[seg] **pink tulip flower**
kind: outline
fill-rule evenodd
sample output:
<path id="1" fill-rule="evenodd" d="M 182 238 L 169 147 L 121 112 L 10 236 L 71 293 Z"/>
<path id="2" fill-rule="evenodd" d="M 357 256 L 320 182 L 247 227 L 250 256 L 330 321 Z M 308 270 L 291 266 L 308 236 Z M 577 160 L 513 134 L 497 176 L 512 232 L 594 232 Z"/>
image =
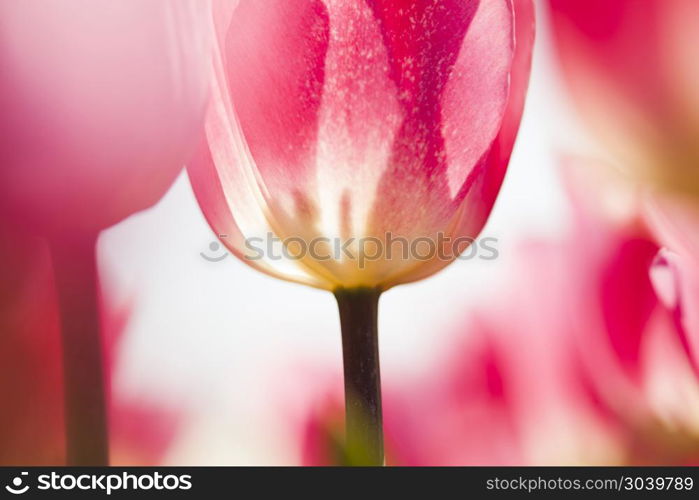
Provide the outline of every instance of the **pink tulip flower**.
<path id="1" fill-rule="evenodd" d="M 207 221 L 231 252 L 253 267 L 272 276 L 332 291 L 338 300 L 342 327 L 348 446 L 356 464 L 381 465 L 384 461 L 377 331 L 377 308 L 380 294 L 391 287 L 430 276 L 453 261 L 476 237 L 486 222 L 503 179 L 522 114 L 533 43 L 533 7 L 530 0 L 447 1 L 368 0 L 245 0 L 214 2 L 217 49 L 212 62 L 214 82 L 206 126 L 206 137 L 188 171 L 193 188 Z"/>
<path id="2" fill-rule="evenodd" d="M 641 5 L 635 0 L 549 0 L 554 40 L 567 86 L 581 113 L 615 154 L 620 166 L 664 187 L 694 195 L 699 194 L 699 143 L 696 139 L 699 131 L 699 4 L 694 0 L 648 0 Z"/>
<path id="3" fill-rule="evenodd" d="M 166 191 L 198 143 L 208 95 L 209 3 L 205 0 L 24 0 L 0 2 L 0 170 L 0 222 L 49 239 L 61 321 L 69 464 L 74 465 L 104 465 L 108 459 L 106 402 L 98 314 L 98 279 L 94 253 L 97 232 L 155 203 Z"/>
<path id="4" fill-rule="evenodd" d="M 214 62 L 215 84 L 206 127 L 206 139 L 188 173 L 205 216 L 227 247 L 249 265 L 274 276 L 325 289 L 368 287 L 386 288 L 425 277 L 447 265 L 459 252 L 450 252 L 446 258 L 368 258 L 388 243 L 388 233 L 414 243 L 419 238 L 475 238 L 487 219 L 505 173 L 521 117 L 528 78 L 533 36 L 533 8 L 529 0 L 462 1 L 338 0 L 282 0 L 263 2 L 247 0 L 216 3 L 214 10 L 218 41 Z M 263 248 L 274 238 L 286 243 L 287 254 L 278 259 L 251 250 L 251 243 Z M 333 238 L 350 243 L 351 256 L 333 253 Z M 469 240 L 465 239 L 457 249 L 463 252 Z"/>

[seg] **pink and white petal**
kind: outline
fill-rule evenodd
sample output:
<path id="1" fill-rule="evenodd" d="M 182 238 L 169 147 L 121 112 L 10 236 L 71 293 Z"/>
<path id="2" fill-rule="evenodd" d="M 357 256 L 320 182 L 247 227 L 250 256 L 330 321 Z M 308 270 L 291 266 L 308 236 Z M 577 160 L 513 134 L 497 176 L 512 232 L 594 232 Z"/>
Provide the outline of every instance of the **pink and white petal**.
<path id="1" fill-rule="evenodd" d="M 443 126 L 450 193 L 454 196 L 460 192 L 470 173 L 489 149 L 494 139 L 502 128 L 502 120 L 506 117 L 515 121 L 518 127 L 523 102 L 510 101 L 510 93 L 523 100 L 523 89 L 509 88 L 515 82 L 527 86 L 529 63 L 525 61 L 530 56 L 533 31 L 533 8 L 528 1 L 515 6 L 509 1 L 491 2 L 480 2 L 475 18 L 469 28 L 451 77 L 448 82 L 442 104 L 443 110 Z M 512 82 L 510 75 L 523 68 L 512 68 L 519 49 L 523 56 L 526 75 L 524 81 Z M 515 40 L 519 35 L 523 35 L 520 40 Z M 515 47 L 516 42 L 522 47 Z"/>
<path id="2" fill-rule="evenodd" d="M 251 253 L 246 243 L 251 238 L 260 238 L 266 244 L 272 229 L 265 222 L 261 207 L 245 193 L 245 186 L 241 186 L 242 197 L 238 198 L 235 206 L 230 205 L 222 184 L 221 178 L 212 158 L 208 144 L 203 139 L 197 152 L 187 168 L 188 175 L 195 195 L 205 217 L 210 226 L 222 243 L 237 257 L 243 262 L 260 271 L 271 276 L 320 288 L 326 288 L 321 282 L 298 267 L 294 262 L 269 260 L 266 255 L 256 259 L 256 253 Z M 236 216 L 240 219 L 257 219 L 258 226 L 254 233 L 242 233 Z M 245 224 L 246 229 L 250 229 L 250 224 Z"/>
<path id="3" fill-rule="evenodd" d="M 321 90 L 324 79 L 329 26 L 327 9 L 321 0 L 241 0 L 233 13 L 231 21 L 221 45 L 222 73 L 219 77 L 221 88 L 228 95 L 238 117 L 244 138 L 266 188 L 279 204 L 282 197 L 287 207 L 293 207 L 290 193 L 296 190 L 306 191 L 309 178 L 314 174 L 314 162 L 318 128 L 318 115 L 321 102 Z"/>
<path id="4" fill-rule="evenodd" d="M 659 251 L 650 270 L 651 279 L 657 295 L 671 314 L 675 325 L 675 331 L 695 373 L 699 374 L 699 305 L 699 271 L 694 262 L 670 250 L 664 248 Z"/>
<path id="5" fill-rule="evenodd" d="M 368 233 L 366 225 L 371 212 L 378 184 L 387 167 L 395 139 L 404 116 L 399 101 L 398 88 L 392 79 L 389 49 L 386 47 L 381 24 L 369 2 L 345 2 L 341 0 L 326 0 L 331 30 L 327 53 L 320 114 L 316 167 L 317 201 L 323 207 L 321 225 L 331 237 L 344 231 L 356 236 L 362 236 Z"/>
<path id="6" fill-rule="evenodd" d="M 466 180 L 462 188 L 464 195 L 460 208 L 461 212 L 455 235 L 475 238 L 481 232 L 493 207 L 500 190 L 512 153 L 524 110 L 525 98 L 529 82 L 535 33 L 535 10 L 532 0 L 514 0 L 513 5 L 514 10 L 515 50 L 510 73 L 510 84 L 507 104 L 498 135 L 493 143 Z"/>
<path id="7" fill-rule="evenodd" d="M 679 197 L 668 196 L 661 194 L 656 194 L 648 197 L 644 207 L 644 215 L 646 222 L 660 244 L 682 255 L 689 259 L 693 259 L 695 263 L 699 266 L 699 208 L 690 200 Z"/>
<path id="8" fill-rule="evenodd" d="M 379 186 L 373 216 L 372 231 L 382 233 L 386 229 L 407 235 L 428 235 L 447 226 L 456 212 L 469 184 L 468 179 L 490 147 L 499 130 L 508 99 L 509 77 L 514 49 L 514 17 L 511 1 L 464 3 L 434 6 L 435 2 L 418 2 L 420 26 L 428 35 L 417 35 L 418 44 L 399 44 L 403 57 L 400 64 L 408 66 L 397 81 L 407 87 L 400 92 L 406 115 L 395 143 L 389 166 Z"/>
<path id="9" fill-rule="evenodd" d="M 490 148 L 472 170 L 461 189 L 463 198 L 451 221 L 442 228 L 445 234 L 452 237 L 452 242 L 458 238 L 474 239 L 480 234 L 491 212 L 503 181 L 514 145 L 524 109 L 525 98 L 529 80 L 535 31 L 535 10 L 531 0 L 514 0 L 513 5 L 514 11 L 515 49 L 509 78 L 510 84 L 508 99 L 500 130 Z M 400 275 L 392 276 L 389 286 L 418 280 L 431 275 L 446 267 L 453 260 L 434 260 L 420 264 L 407 272 L 403 270 Z M 458 245 L 458 250 L 462 251 L 466 249 L 463 245 Z M 450 252 L 455 248 L 451 245 L 445 251 Z"/>

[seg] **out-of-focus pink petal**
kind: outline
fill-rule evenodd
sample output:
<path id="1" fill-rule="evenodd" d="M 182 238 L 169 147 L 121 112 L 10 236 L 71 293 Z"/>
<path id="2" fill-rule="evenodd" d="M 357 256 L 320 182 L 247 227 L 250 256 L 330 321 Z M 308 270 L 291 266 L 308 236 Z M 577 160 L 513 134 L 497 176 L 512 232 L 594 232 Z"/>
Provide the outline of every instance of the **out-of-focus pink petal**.
<path id="1" fill-rule="evenodd" d="M 552 24 L 568 83 L 573 86 L 582 98 L 587 94 L 591 100 L 600 95 L 593 91 L 595 76 L 603 81 L 596 83 L 598 91 L 604 85 L 618 97 L 635 101 L 652 114 L 662 114 L 668 111 L 665 105 L 667 88 L 660 75 L 654 73 L 660 68 L 663 55 L 660 44 L 659 19 L 667 2 L 650 1 L 642 9 L 632 0 L 609 2 L 602 0 L 592 0 L 584 2 L 572 2 L 564 0 L 550 0 Z"/>
<path id="2" fill-rule="evenodd" d="M 3 278 L 0 284 L 0 399 L 3 403 L 0 415 L 0 465 L 62 465 L 65 461 L 62 366 L 59 317 L 50 256 L 45 241 L 0 224 L 0 272 Z M 181 419 L 180 413 L 163 409 L 147 401 L 126 401 L 123 395 L 112 395 L 110 407 L 110 434 L 113 460 L 124 465 L 153 465 L 162 459 Z M 114 308 L 108 297 L 102 296 L 101 319 L 104 343 L 104 358 L 108 381 L 116 365 L 116 351 L 130 315 L 130 308 Z"/>
<path id="3" fill-rule="evenodd" d="M 0 175 L 0 216 L 17 219 L 36 232 L 99 230 L 155 203 L 166 191 L 194 148 L 204 112 L 208 86 L 206 63 L 209 47 L 208 1 L 181 0 L 125 1 L 93 0 L 18 1 L 0 4 L 0 106 L 4 110 L 0 119 L 0 152 L 4 162 Z"/>
<path id="4" fill-rule="evenodd" d="M 430 423 L 425 441 L 428 453 L 421 465 L 514 465 L 523 461 L 517 409 L 512 392 L 517 389 L 513 384 L 511 365 L 498 340 L 492 337 L 488 331 L 489 326 L 477 319 L 469 324 L 472 342 L 461 342 L 442 374 L 443 380 L 433 381 L 445 385 L 441 406 L 437 406 L 435 410 L 443 413 L 430 416 L 423 413 L 423 418 Z"/>
<path id="5" fill-rule="evenodd" d="M 562 160 L 567 188 L 572 200 L 573 229 L 565 251 L 571 255 L 571 261 L 580 263 L 569 270 L 573 293 L 568 302 L 577 311 L 589 311 L 579 331 L 580 339 L 598 335 L 596 339 L 581 343 L 588 349 L 602 349 L 590 358 L 612 356 L 603 366 L 622 369 L 625 375 L 638 382 L 642 371 L 640 351 L 651 316 L 660 307 L 648 274 L 659 247 L 645 229 L 637 213 L 607 206 L 605 202 L 605 184 L 594 174 L 600 168 L 594 160 L 567 156 Z M 623 198 L 624 193 L 616 192 L 617 198 Z"/>
<path id="6" fill-rule="evenodd" d="M 0 399 L 2 406 L 0 413 L 0 465 L 60 465 L 64 456 L 61 369 L 58 314 L 53 287 L 50 259 L 46 246 L 40 239 L 10 231 L 0 223 L 0 326 Z"/>
<path id="7" fill-rule="evenodd" d="M 659 195 L 653 195 L 647 199 L 644 212 L 646 222 L 658 241 L 673 251 L 681 254 L 686 258 L 695 261 L 695 265 L 699 265 L 699 209 L 688 200 L 682 197 L 674 197 Z"/>
<path id="8" fill-rule="evenodd" d="M 696 193 L 699 183 L 695 168 L 699 155 L 696 138 L 699 127 L 699 100 L 696 95 L 699 73 L 696 62 L 699 58 L 699 5 L 693 0 L 650 0 L 641 7 L 633 0 L 614 1 L 594 0 L 582 2 L 562 0 L 549 0 L 554 39 L 565 79 L 580 112 L 592 124 L 592 129 L 617 155 L 621 166 L 673 189 Z"/>
<path id="9" fill-rule="evenodd" d="M 677 296 L 677 284 L 657 257 L 659 247 L 656 239 L 643 223 L 638 202 L 632 202 L 627 210 L 607 212 L 600 207 L 604 187 L 591 182 L 589 173 L 595 164 L 568 158 L 566 165 L 569 175 L 573 166 L 581 175 L 566 178 L 573 196 L 575 230 L 563 253 L 571 259 L 568 273 L 572 292 L 566 301 L 574 338 L 576 375 L 585 398 L 613 437 L 623 455 L 619 459 L 626 463 L 681 463 L 696 452 L 690 415 L 699 402 L 699 397 L 684 334 L 675 309 L 670 305 Z M 678 443 L 684 439 L 688 440 L 686 446 Z"/>
<path id="10" fill-rule="evenodd" d="M 341 465 L 343 460 L 344 422 L 344 409 L 339 394 L 335 397 L 329 396 L 327 400 L 319 404 L 307 418 L 301 431 L 302 435 L 301 450 L 301 463 L 305 466 L 318 466 Z M 294 433 L 298 429 L 293 429 Z"/>
<path id="11" fill-rule="evenodd" d="M 651 269 L 651 278 L 657 294 L 672 314 L 679 339 L 695 371 L 699 377 L 699 305 L 699 271 L 694 262 L 666 249 L 662 249 L 658 253 Z"/>
<path id="12" fill-rule="evenodd" d="M 657 251 L 657 246 L 646 239 L 632 238 L 627 241 L 622 242 L 615 248 L 610 250 L 610 255 L 600 271 L 598 286 L 602 317 L 609 341 L 622 367 L 632 373 L 639 373 L 639 348 L 651 313 L 658 303 L 652 286 L 647 274 L 642 270 L 649 270 Z"/>
<path id="13" fill-rule="evenodd" d="M 123 401 L 111 408 L 110 417 L 110 439 L 113 444 L 110 454 L 110 463 L 115 466 L 150 466 L 161 463 L 166 453 L 173 441 L 181 423 L 181 417 L 177 412 L 156 407 L 151 402 L 129 402 Z"/>
<path id="14" fill-rule="evenodd" d="M 699 211 L 693 203 L 683 198 L 657 195 L 649 199 L 645 207 L 646 221 L 659 243 L 665 247 L 658 255 L 652 273 L 658 294 L 672 313 L 683 345 L 687 350 L 695 368 L 699 368 L 699 308 L 697 300 L 699 291 L 699 220 Z"/>

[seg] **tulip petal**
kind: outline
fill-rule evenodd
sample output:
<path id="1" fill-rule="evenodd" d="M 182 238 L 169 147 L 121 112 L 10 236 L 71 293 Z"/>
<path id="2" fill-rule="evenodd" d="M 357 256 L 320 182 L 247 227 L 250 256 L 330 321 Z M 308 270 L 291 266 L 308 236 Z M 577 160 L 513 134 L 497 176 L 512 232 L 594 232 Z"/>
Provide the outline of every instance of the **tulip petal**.
<path id="1" fill-rule="evenodd" d="M 512 152 L 524 109 L 525 97 L 529 82 L 535 29 L 535 10 L 531 0 L 515 0 L 513 4 L 514 12 L 515 48 L 510 75 L 510 86 L 508 99 L 500 131 L 484 157 L 478 162 L 462 187 L 461 200 L 458 209 L 444 229 L 446 235 L 452 237 L 452 242 L 458 238 L 475 239 L 483 228 L 492 209 L 500 189 Z M 452 260 L 433 260 L 417 266 L 391 279 L 390 286 L 418 280 L 433 274 L 447 266 Z M 461 253 L 466 248 L 461 245 L 457 247 Z M 454 250 L 451 245 L 447 252 Z"/>
<path id="2" fill-rule="evenodd" d="M 699 311 L 696 305 L 699 301 L 699 275 L 692 262 L 667 249 L 661 249 L 658 253 L 650 271 L 650 275 L 657 294 L 672 315 L 680 342 L 686 354 L 695 373 L 699 374 Z"/>
<path id="3" fill-rule="evenodd" d="M 254 1 L 241 1 L 236 9 L 221 48 L 227 88 L 255 163 L 271 192 L 277 194 L 278 186 L 288 191 L 305 179 L 304 172 L 311 167 L 318 126 L 318 112 L 324 75 L 324 61 L 328 44 L 328 14 L 321 0 L 273 0 L 264 2 Z"/>
<path id="4" fill-rule="evenodd" d="M 258 237 L 266 242 L 265 231 L 271 231 L 265 220 L 255 217 L 261 215 L 256 200 L 250 198 L 251 193 L 244 179 L 234 179 L 229 185 L 236 187 L 233 194 L 240 194 L 235 217 L 232 212 L 218 172 L 216 168 L 207 142 L 203 140 L 187 168 L 189 179 L 197 200 L 208 223 L 227 248 L 243 262 L 271 276 L 317 287 L 324 288 L 317 280 L 284 261 L 279 261 L 277 268 L 268 259 L 257 259 L 249 253 L 246 243 L 252 238 Z M 244 234 L 241 230 L 238 220 L 248 222 L 242 226 L 251 231 Z M 254 230 L 250 224 L 258 223 Z M 239 201 L 247 199 L 247 205 Z M 253 221 L 246 219 L 246 216 L 252 217 Z M 223 147 L 218 151 L 226 151 Z"/>
<path id="5" fill-rule="evenodd" d="M 394 77 L 398 82 L 404 118 L 394 144 L 390 162 L 379 186 L 372 218 L 379 234 L 390 228 L 394 233 L 428 235 L 432 233 L 429 228 L 444 229 L 457 210 L 470 185 L 469 175 L 478 170 L 478 165 L 495 140 L 506 110 L 514 45 L 513 11 L 510 2 L 449 2 L 449 8 L 433 2 L 415 2 L 392 23 L 400 27 L 398 21 L 408 19 L 420 19 L 414 30 L 418 33 L 404 38 L 402 30 L 394 33 L 384 27 L 393 43 L 393 64 L 402 70 Z M 414 210 L 415 205 L 424 206 L 426 210 Z"/>

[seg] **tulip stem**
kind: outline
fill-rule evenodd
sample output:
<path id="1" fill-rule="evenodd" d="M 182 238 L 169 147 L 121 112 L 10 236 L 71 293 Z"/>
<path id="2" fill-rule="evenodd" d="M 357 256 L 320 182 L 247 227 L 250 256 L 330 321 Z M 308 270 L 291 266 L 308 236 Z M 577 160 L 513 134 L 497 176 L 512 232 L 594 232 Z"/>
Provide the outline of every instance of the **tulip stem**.
<path id="1" fill-rule="evenodd" d="M 108 446 L 107 419 L 103 357 L 99 323 L 98 302 L 98 283 L 96 263 L 96 236 L 72 238 L 69 243 L 63 241 L 51 243 L 53 265 L 60 312 L 63 363 L 64 408 L 66 435 L 66 462 L 72 466 L 108 466 Z"/>
<path id="2" fill-rule="evenodd" d="M 379 358 L 377 319 L 380 290 L 372 288 L 355 288 L 353 289 L 339 289 L 335 291 L 341 321 L 345 396 L 346 460 L 348 465 L 366 465 L 379 466 L 384 464 L 384 453 Z"/>

